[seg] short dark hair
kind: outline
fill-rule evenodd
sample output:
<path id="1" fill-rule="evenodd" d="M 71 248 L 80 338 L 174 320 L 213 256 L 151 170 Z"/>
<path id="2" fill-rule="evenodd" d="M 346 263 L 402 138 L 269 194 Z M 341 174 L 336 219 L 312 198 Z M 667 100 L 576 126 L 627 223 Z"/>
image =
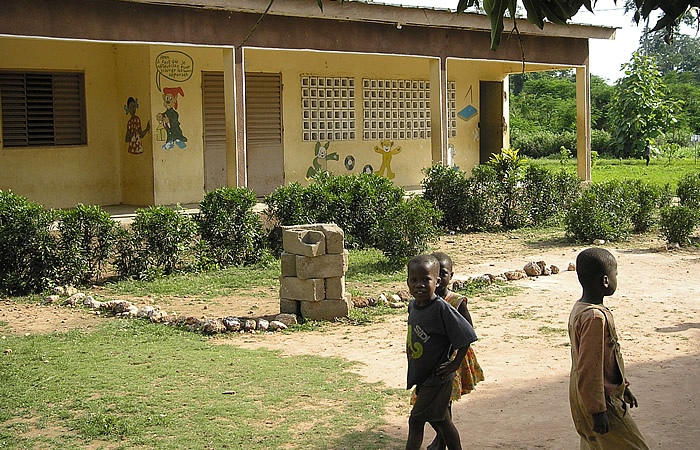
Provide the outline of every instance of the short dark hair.
<path id="1" fill-rule="evenodd" d="M 440 263 L 436 257 L 432 255 L 425 254 L 421 254 L 414 257 L 408 262 L 407 267 L 409 274 L 411 270 L 411 267 L 422 266 L 430 268 L 435 267 L 436 273 L 439 273 L 440 267 Z"/>
<path id="2" fill-rule="evenodd" d="M 582 251 L 576 258 L 576 270 L 578 278 L 581 284 L 585 286 L 590 286 L 598 281 L 603 276 L 612 273 L 616 267 L 616 259 L 608 250 L 598 247 L 594 247 Z"/>
<path id="3" fill-rule="evenodd" d="M 435 252 L 431 254 L 431 255 L 435 257 L 438 261 L 441 266 L 447 264 L 449 264 L 451 268 L 453 266 L 453 262 L 450 257 L 450 256 L 445 253 L 441 252 Z"/>

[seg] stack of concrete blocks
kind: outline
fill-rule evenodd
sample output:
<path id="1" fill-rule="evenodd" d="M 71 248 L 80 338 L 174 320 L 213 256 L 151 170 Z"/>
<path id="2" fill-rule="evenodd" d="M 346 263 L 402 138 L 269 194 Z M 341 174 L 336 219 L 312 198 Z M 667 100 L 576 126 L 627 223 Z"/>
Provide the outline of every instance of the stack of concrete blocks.
<path id="1" fill-rule="evenodd" d="M 311 224 L 282 227 L 283 251 L 281 259 L 280 298 L 280 313 L 293 313 L 310 320 L 331 320 L 341 317 L 346 317 L 352 306 L 350 294 L 345 292 L 345 276 L 348 266 L 348 252 L 344 248 L 344 234 L 342 229 L 335 224 Z"/>

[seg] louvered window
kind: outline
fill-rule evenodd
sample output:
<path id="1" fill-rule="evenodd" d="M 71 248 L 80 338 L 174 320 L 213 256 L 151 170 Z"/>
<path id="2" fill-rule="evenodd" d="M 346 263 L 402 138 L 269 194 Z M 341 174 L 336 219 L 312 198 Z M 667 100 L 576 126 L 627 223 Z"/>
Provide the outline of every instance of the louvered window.
<path id="1" fill-rule="evenodd" d="M 12 147 L 79 145 L 87 143 L 84 94 L 84 73 L 72 73 L 20 72 L 0 71 L 0 99 L 1 103 L 3 147 Z"/>

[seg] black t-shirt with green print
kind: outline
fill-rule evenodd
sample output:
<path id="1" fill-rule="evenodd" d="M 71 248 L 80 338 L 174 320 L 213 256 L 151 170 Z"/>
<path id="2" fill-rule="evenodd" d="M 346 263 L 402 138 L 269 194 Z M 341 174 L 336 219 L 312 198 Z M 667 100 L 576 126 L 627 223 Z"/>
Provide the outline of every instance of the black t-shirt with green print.
<path id="1" fill-rule="evenodd" d="M 407 389 L 415 385 L 437 385 L 446 382 L 453 376 L 454 372 L 441 377 L 435 376 L 435 370 L 443 363 L 449 360 L 453 351 L 471 344 L 476 341 L 477 337 L 472 327 L 464 317 L 454 308 L 439 296 L 425 306 L 418 306 L 413 298 L 410 302 L 408 308 L 409 313 L 408 320 L 407 350 L 409 355 L 408 362 Z"/>

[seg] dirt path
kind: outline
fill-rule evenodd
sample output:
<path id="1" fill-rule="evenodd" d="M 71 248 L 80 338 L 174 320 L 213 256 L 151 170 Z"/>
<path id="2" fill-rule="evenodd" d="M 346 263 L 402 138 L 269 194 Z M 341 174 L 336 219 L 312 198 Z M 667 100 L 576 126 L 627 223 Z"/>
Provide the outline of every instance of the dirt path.
<path id="1" fill-rule="evenodd" d="M 474 392 L 454 405 L 453 411 L 465 448 L 577 448 L 578 442 L 568 410 L 568 376 L 570 361 L 566 324 L 571 305 L 581 293 L 574 272 L 564 271 L 558 275 L 512 282 L 522 288 L 516 294 L 497 298 L 479 297 L 471 299 L 470 308 L 480 340 L 474 347 L 487 379 Z M 652 448 L 694 448 L 700 439 L 700 410 L 696 380 L 700 357 L 700 250 L 665 251 L 659 240 L 629 243 L 630 248 L 608 247 L 619 260 L 619 285 L 617 293 L 605 302 L 615 314 L 632 390 L 639 400 L 640 409 L 631 411 Z M 309 354 L 344 358 L 358 363 L 353 370 L 370 382 L 382 382 L 393 388 L 404 388 L 406 361 L 403 351 L 405 335 L 405 315 L 389 316 L 384 322 L 364 326 L 330 325 L 322 332 L 239 336 L 219 338 L 219 342 L 245 347 L 279 349 L 285 355 Z M 582 248 L 553 239 L 548 245 L 531 244 L 516 234 L 475 234 L 444 238 L 438 247 L 453 256 L 457 278 L 520 268 L 528 261 L 542 260 L 565 268 Z M 0 329 L 0 333 L 41 333 L 93 326 L 102 319 L 80 310 L 0 302 L 0 321 L 9 323 Z M 161 299 L 168 309 L 213 317 L 232 312 L 232 303 L 240 313 L 271 314 L 277 301 L 273 290 L 264 290 L 258 296 L 216 300 L 205 304 L 189 299 Z M 388 414 L 387 433 L 405 440 L 407 404 L 391 405 Z M 394 284 L 388 291 L 404 287 Z M 433 436 L 428 431 L 425 442 Z"/>
<path id="2" fill-rule="evenodd" d="M 568 379 L 570 359 L 566 325 L 571 304 L 581 294 L 575 272 L 563 272 L 558 275 L 514 282 L 525 289 L 515 295 L 489 301 L 479 298 L 472 299 L 470 307 L 480 339 L 474 347 L 487 379 L 471 394 L 453 407 L 456 422 L 466 448 L 577 448 L 578 442 L 568 410 Z M 619 289 L 606 303 L 615 313 L 631 386 L 641 405 L 633 414 L 652 448 L 694 448 L 700 437 L 700 409 L 697 399 L 698 389 L 695 381 L 700 363 L 700 279 L 700 253 L 610 248 L 619 262 Z M 307 354 L 341 357 L 359 363 L 354 370 L 370 382 L 382 381 L 391 387 L 404 388 L 406 364 L 403 346 L 405 334 L 405 316 L 395 316 L 383 323 L 351 328 L 337 325 L 320 334 L 254 336 L 235 343 L 244 347 L 280 349 L 284 355 Z M 532 250 L 530 257 L 489 255 L 488 259 L 460 266 L 472 268 L 469 275 L 522 267 L 527 260 L 539 260 L 565 267 L 581 249 L 573 247 L 542 251 Z M 406 405 L 396 405 L 390 412 L 387 432 L 402 439 L 407 435 Z M 471 254 L 456 252 L 449 253 L 471 258 Z"/>

